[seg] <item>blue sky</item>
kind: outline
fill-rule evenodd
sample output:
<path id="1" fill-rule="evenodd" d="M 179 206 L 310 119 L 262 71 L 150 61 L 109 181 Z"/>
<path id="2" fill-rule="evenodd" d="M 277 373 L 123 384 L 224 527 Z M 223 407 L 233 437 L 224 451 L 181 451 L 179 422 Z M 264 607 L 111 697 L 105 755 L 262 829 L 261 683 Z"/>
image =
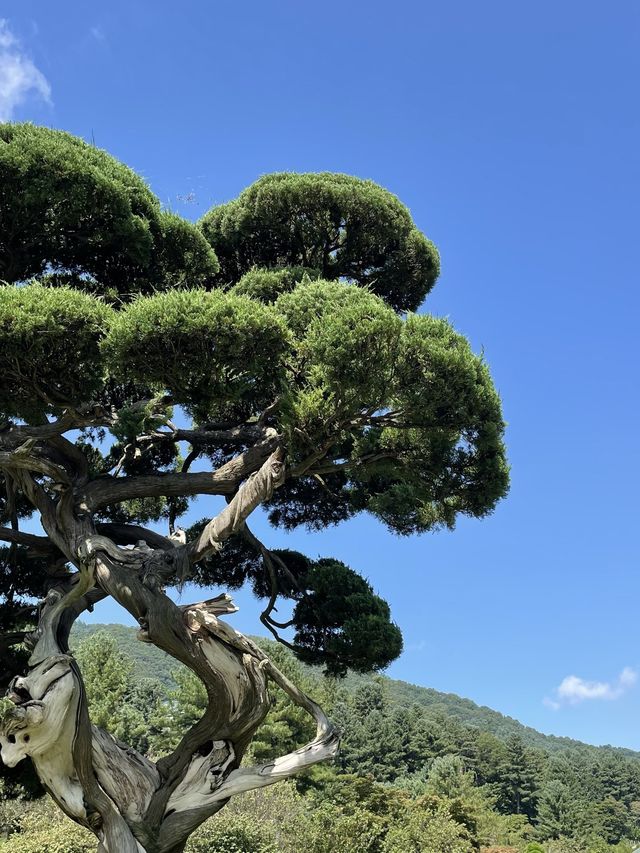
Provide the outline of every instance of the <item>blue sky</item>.
<path id="1" fill-rule="evenodd" d="M 489 520 L 460 522 L 456 531 L 399 540 L 366 516 L 322 534 L 284 536 L 258 525 L 270 543 L 341 558 L 364 573 L 388 602 L 405 635 L 406 651 L 388 672 L 396 677 L 466 696 L 547 732 L 640 749 L 640 682 L 638 539 L 638 355 L 638 258 L 640 121 L 638 111 L 640 8 L 635 2 L 598 3 L 426 2 L 247 0 L 240 2 L 117 0 L 101 4 L 20 0 L 0 9 L 0 116 L 52 125 L 93 140 L 143 174 L 165 204 L 191 218 L 230 198 L 263 173 L 279 170 L 334 170 L 373 179 L 398 194 L 442 253 L 442 276 L 423 309 L 449 318 L 487 358 L 504 401 L 513 484 L 510 495 Z M 242 593 L 234 625 L 245 631 L 257 630 L 255 605 Z M 126 618 L 109 608 L 95 614 L 102 621 Z"/>

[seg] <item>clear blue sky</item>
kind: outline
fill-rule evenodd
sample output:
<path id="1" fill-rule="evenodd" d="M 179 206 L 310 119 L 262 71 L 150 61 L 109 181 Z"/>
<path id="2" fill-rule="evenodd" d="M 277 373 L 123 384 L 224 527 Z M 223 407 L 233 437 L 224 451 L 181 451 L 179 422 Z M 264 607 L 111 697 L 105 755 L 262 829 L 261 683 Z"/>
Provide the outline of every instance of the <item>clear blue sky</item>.
<path id="1" fill-rule="evenodd" d="M 233 197 L 261 174 L 276 170 L 335 170 L 373 179 L 398 194 L 442 253 L 442 276 L 423 309 L 447 317 L 485 353 L 504 401 L 513 483 L 511 493 L 489 520 L 461 522 L 456 531 L 400 540 L 366 517 L 319 535 L 295 534 L 286 543 L 314 555 L 336 555 L 364 573 L 387 600 L 406 637 L 406 650 L 389 674 L 471 698 L 547 732 L 640 748 L 640 686 L 624 668 L 640 669 L 638 539 L 638 296 L 640 7 L 634 2 L 424 2 L 364 0 L 312 3 L 277 0 L 83 3 L 22 0 L 3 4 L 0 36 L 0 104 L 17 119 L 45 123 L 91 139 L 142 173 L 165 204 L 194 219 L 213 204 Z M 256 631 L 255 608 L 243 594 L 236 626 Z M 125 619 L 114 610 L 105 610 L 97 618 Z M 263 533 L 281 545 L 283 535 Z"/>

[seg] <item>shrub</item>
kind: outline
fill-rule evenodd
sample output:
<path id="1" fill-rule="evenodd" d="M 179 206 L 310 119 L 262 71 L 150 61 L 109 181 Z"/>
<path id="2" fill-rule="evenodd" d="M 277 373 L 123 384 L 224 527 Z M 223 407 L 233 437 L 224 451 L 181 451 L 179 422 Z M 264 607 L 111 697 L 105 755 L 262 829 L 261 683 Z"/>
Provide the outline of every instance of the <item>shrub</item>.
<path id="1" fill-rule="evenodd" d="M 248 815 L 234 814 L 226 811 L 208 821 L 192 836 L 187 845 L 185 853 L 277 853 L 278 849 L 275 845 L 270 831 L 254 819 Z"/>

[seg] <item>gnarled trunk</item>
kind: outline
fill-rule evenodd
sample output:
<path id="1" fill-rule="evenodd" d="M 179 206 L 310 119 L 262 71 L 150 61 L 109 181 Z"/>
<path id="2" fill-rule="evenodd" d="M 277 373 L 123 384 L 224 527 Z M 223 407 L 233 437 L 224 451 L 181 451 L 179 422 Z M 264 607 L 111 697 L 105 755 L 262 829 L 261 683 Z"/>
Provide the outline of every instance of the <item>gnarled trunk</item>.
<path id="1" fill-rule="evenodd" d="M 89 548 L 98 585 L 83 593 L 81 572 L 64 585 L 51 590 L 42 608 L 27 675 L 13 679 L 8 694 L 13 703 L 0 725 L 1 759 L 11 767 L 29 755 L 45 788 L 69 817 L 95 832 L 103 850 L 113 853 L 172 853 L 182 850 L 190 834 L 207 818 L 216 813 L 235 794 L 276 782 L 336 753 L 337 735 L 318 706 L 296 689 L 257 646 L 218 617 L 235 609 L 227 595 L 186 607 L 178 607 L 163 591 L 150 565 L 158 555 L 146 550 L 122 551 L 115 556 L 100 550 L 103 541 Z M 140 621 L 139 639 L 155 644 L 190 668 L 204 682 L 210 702 L 201 720 L 185 734 L 175 751 L 155 764 L 101 729 L 91 726 L 81 674 L 66 644 L 73 618 L 102 593 L 111 594 Z M 267 678 L 272 679 L 315 717 L 319 728 L 315 740 L 298 751 L 263 766 L 240 768 L 240 761 L 252 737 L 268 711 Z"/>
<path id="2" fill-rule="evenodd" d="M 280 455 L 273 453 L 236 493 L 222 513 L 210 522 L 196 542 L 180 546 L 140 528 L 106 525 L 97 529 L 77 492 L 69 488 L 55 504 L 26 472 L 20 485 L 38 508 L 49 540 L 75 565 L 78 571 L 51 588 L 41 607 L 37 630 L 28 638 L 32 651 L 27 674 L 13 679 L 0 723 L 0 755 L 10 767 L 30 756 L 44 786 L 67 815 L 94 832 L 104 853 L 181 853 L 190 834 L 235 794 L 274 783 L 336 754 L 338 735 L 320 708 L 288 681 L 257 646 L 218 617 L 236 609 L 226 595 L 185 607 L 176 605 L 164 591 L 164 584 L 183 576 L 189 563 L 201 558 L 244 525 L 246 517 L 278 484 Z M 91 724 L 81 673 L 67 646 L 73 621 L 88 607 L 110 595 L 134 616 L 140 625 L 139 640 L 152 643 L 185 665 L 204 682 L 209 702 L 201 720 L 186 732 L 174 752 L 155 763 Z M 317 724 L 316 739 L 297 751 L 257 767 L 239 767 L 247 746 L 269 709 L 267 679 L 274 681 L 313 716 Z"/>
<path id="3" fill-rule="evenodd" d="M 52 585 L 41 607 L 36 631 L 27 638 L 32 651 L 27 674 L 12 681 L 0 720 L 0 755 L 5 763 L 13 766 L 29 755 L 46 789 L 69 817 L 95 832 L 104 853 L 181 853 L 189 836 L 204 820 L 217 812 L 235 794 L 274 783 L 335 754 L 339 737 L 321 709 L 287 680 L 256 645 L 218 618 L 236 609 L 226 595 L 180 608 L 163 590 L 188 576 L 190 566 L 218 549 L 232 534 L 244 531 L 247 517 L 284 481 L 284 454 L 274 430 L 260 427 L 260 440 L 211 474 L 158 475 L 153 477 L 89 479 L 87 460 L 78 448 L 61 435 L 75 422 L 71 416 L 56 423 L 33 427 L 12 426 L 0 435 L 0 466 L 10 470 L 18 487 L 39 513 L 47 537 L 29 537 L 29 541 L 76 567 L 77 572 Z M 174 751 L 155 764 L 91 724 L 81 674 L 67 644 L 73 621 L 86 609 L 109 595 L 138 620 L 140 641 L 152 643 L 188 667 L 205 685 L 209 702 L 201 719 L 186 733 Z M 92 516 L 103 504 L 158 491 L 162 494 L 213 492 L 227 495 L 228 504 L 190 544 L 179 544 L 135 525 L 95 524 Z M 314 740 L 297 751 L 258 767 L 239 767 L 245 750 L 268 710 L 267 679 L 271 679 L 314 717 L 318 729 Z"/>

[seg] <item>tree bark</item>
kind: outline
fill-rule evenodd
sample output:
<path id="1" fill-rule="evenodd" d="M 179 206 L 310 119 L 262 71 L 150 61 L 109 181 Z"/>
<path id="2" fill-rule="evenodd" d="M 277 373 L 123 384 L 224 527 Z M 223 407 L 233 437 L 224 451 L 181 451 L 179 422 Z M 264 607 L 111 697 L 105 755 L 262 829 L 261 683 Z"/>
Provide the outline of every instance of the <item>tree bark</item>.
<path id="1" fill-rule="evenodd" d="M 31 445 L 5 451 L 0 463 L 9 465 L 23 492 L 39 511 L 46 536 L 27 543 L 59 551 L 78 569 L 71 576 L 52 585 L 40 609 L 37 629 L 30 637 L 31 655 L 28 672 L 12 681 L 0 720 L 0 756 L 10 767 L 29 756 L 44 786 L 67 816 L 94 832 L 103 853 L 181 853 L 190 834 L 237 793 L 275 783 L 337 753 L 338 734 L 319 707 L 298 690 L 256 645 L 219 618 L 235 609 L 227 595 L 181 608 L 166 595 L 164 585 L 184 576 L 191 563 L 201 559 L 242 528 L 248 516 L 283 480 L 283 453 L 270 439 L 242 453 L 215 474 L 160 475 L 155 478 L 113 478 L 86 483 L 86 473 L 62 436 L 46 447 Z M 91 724 L 81 673 L 67 645 L 72 623 L 87 607 L 110 595 L 131 613 L 140 625 L 139 640 L 154 644 L 196 673 L 206 688 L 208 705 L 201 719 L 184 736 L 174 752 L 155 763 Z M 229 483 L 229 503 L 194 542 L 177 546 L 169 539 L 131 525 L 95 525 L 90 511 L 115 494 L 154 494 L 144 482 L 173 476 L 176 495 L 195 479 Z M 316 720 L 317 735 L 309 744 L 270 763 L 254 767 L 240 767 L 243 754 L 270 707 L 266 683 L 271 679 Z M 42 476 L 55 479 L 59 487 L 54 494 L 42 484 Z"/>

